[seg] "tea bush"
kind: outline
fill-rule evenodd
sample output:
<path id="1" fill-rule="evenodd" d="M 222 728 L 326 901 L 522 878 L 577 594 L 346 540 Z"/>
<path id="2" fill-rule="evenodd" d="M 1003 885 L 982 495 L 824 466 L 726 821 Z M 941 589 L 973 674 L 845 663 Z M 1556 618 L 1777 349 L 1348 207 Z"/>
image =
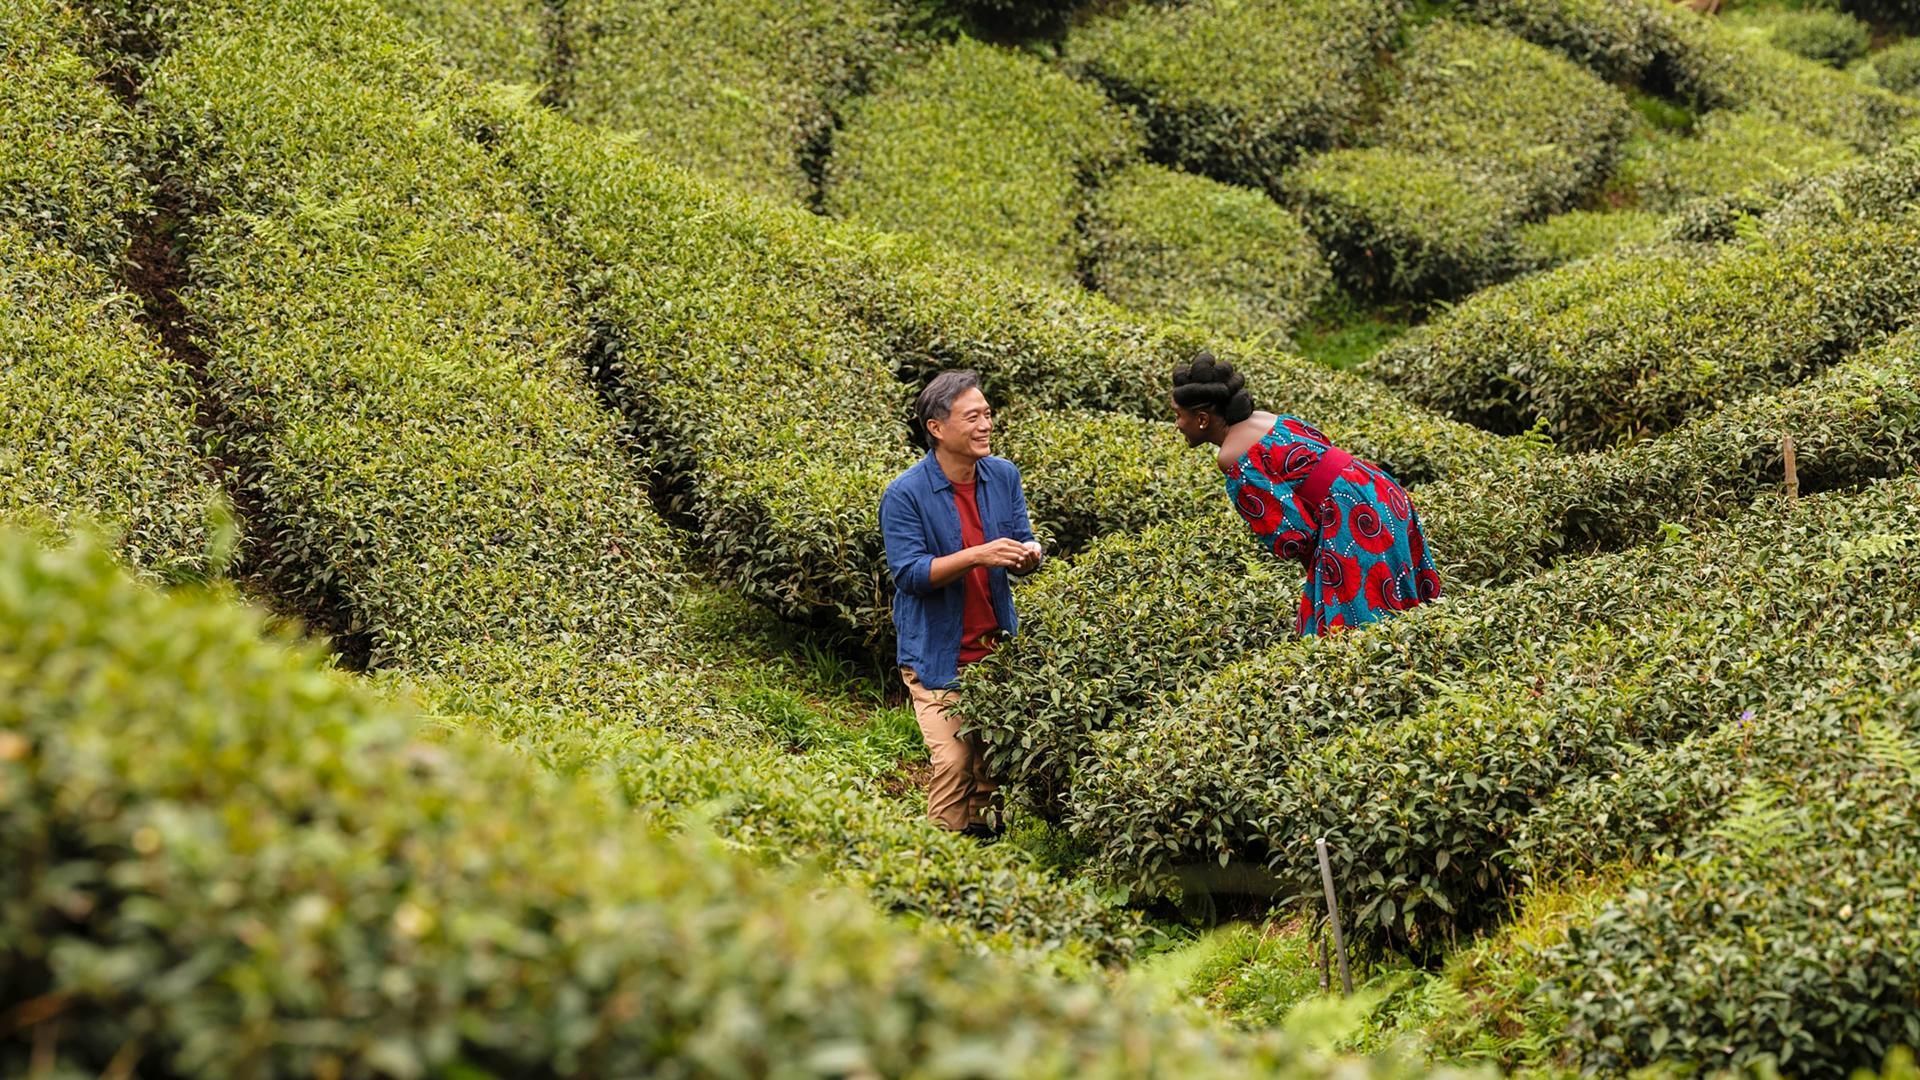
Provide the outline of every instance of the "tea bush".
<path id="1" fill-rule="evenodd" d="M 1261 193 L 1143 163 L 1109 178 L 1095 195 L 1086 227 L 1090 284 L 1127 307 L 1201 325 L 1220 336 L 1284 344 L 1326 288 L 1331 276 L 1316 244 L 1297 218 Z"/>
<path id="2" fill-rule="evenodd" d="M 923 64 L 902 68 L 850 107 L 827 166 L 826 208 L 832 213 L 889 231 L 922 232 L 960 252 L 1064 285 L 1078 284 L 1077 220 L 1086 213 L 1085 186 L 1137 154 L 1140 138 L 1134 119 L 1094 89 L 1051 68 L 1032 55 L 963 38 L 936 50 Z"/>
<path id="3" fill-rule="evenodd" d="M 1401 91 L 1366 137 L 1372 147 L 1337 150 L 1308 162 L 1287 176 L 1282 187 L 1349 286 L 1364 291 L 1426 297 L 1464 294 L 1514 270 L 1514 229 L 1524 220 L 1560 210 L 1607 175 L 1632 116 L 1622 95 L 1583 68 L 1504 31 L 1442 21 L 1430 24 L 1400 59 Z M 1498 86 L 1490 86 L 1484 71 L 1500 71 Z"/>
<path id="4" fill-rule="evenodd" d="M 546 685 L 516 681 L 509 695 L 475 687 L 454 669 L 424 686 L 437 713 L 468 718 L 562 771 L 606 771 L 630 804 L 656 822 L 715 832 L 735 849 L 768 864 L 801 868 L 856 887 L 889 913 L 934 921 L 943 931 L 986 944 L 1047 951 L 1056 957 L 1108 963 L 1131 956 L 1145 933 L 1137 916 L 1035 867 L 1012 846 L 987 846 L 940 830 L 924 820 L 924 801 L 888 794 L 885 776 L 817 750 L 798 754 L 765 722 L 751 717 L 752 692 L 736 690 L 726 670 L 673 672 L 654 665 L 633 674 L 653 682 L 645 727 L 606 718 L 592 700 L 577 704 L 548 694 Z"/>
<path id="5" fill-rule="evenodd" d="M 22 234 L 14 222 L 0 220 L 0 417 L 0 517 L 38 516 L 64 528 L 84 519 L 118 532 L 118 552 L 132 565 L 166 579 L 203 576 L 225 569 L 214 539 L 219 490 L 197 450 L 187 370 L 141 327 L 134 298 L 114 287 L 100 270 L 69 252 Z"/>
<path id="6" fill-rule="evenodd" d="M 1191 519 L 1216 513 L 1222 500 L 1220 475 L 1207 456 L 1188 447 L 1170 424 L 1125 414 L 1078 410 L 1051 410 L 1030 413 L 1018 410 L 999 415 L 994 450 L 1019 465 L 1034 524 L 1055 554 L 1075 554 L 1109 533 L 1134 534 L 1163 521 Z"/>
<path id="7" fill-rule="evenodd" d="M 1315 156 L 1288 173 L 1283 183 L 1286 197 L 1322 246 L 1344 284 L 1362 295 L 1431 298 L 1450 297 L 1473 291 L 1511 272 L 1518 257 L 1513 232 L 1519 221 L 1514 204 L 1503 193 L 1452 161 L 1383 147 L 1338 149 Z"/>
<path id="8" fill-rule="evenodd" d="M 1658 537 L 1662 524 L 1707 521 L 1769 491 L 1779 491 L 1784 480 L 1782 435 L 1794 437 L 1798 483 L 1804 492 L 1845 489 L 1920 466 L 1920 336 L 1910 329 L 1787 390 L 1751 396 L 1654 438 L 1620 450 L 1543 458 L 1511 472 L 1462 477 L 1421 490 L 1419 504 L 1442 576 L 1449 582 L 1494 583 L 1529 575 L 1559 558 L 1622 548 Z"/>
<path id="9" fill-rule="evenodd" d="M 128 220 L 149 210 L 148 195 L 128 147 L 132 120 L 101 81 L 102 72 L 77 49 L 93 32 L 85 20 L 66 6 L 47 0 L 8 0 L 0 14 L 0 148 L 0 219 L 108 269 L 118 269 L 128 250 Z"/>
<path id="10" fill-rule="evenodd" d="M 1182 5 L 1136 4 L 1075 29 L 1066 42 L 1068 62 L 1103 84 L 1114 97 L 1145 115 L 1154 158 L 1185 170 L 1254 187 L 1269 187 L 1303 149 L 1326 145 L 1357 122 L 1364 108 L 1364 87 L 1378 51 L 1394 37 L 1404 5 L 1398 0 L 1204 0 Z"/>
<path id="11" fill-rule="evenodd" d="M 1706 196 L 1727 195 L 1816 176 L 1862 160 L 1845 142 L 1812 136 L 1770 114 L 1738 110 L 1716 110 L 1703 116 L 1689 135 L 1654 133 L 1630 142 L 1610 185 L 1643 208 L 1674 211 L 1687 201 Z"/>
<path id="12" fill-rule="evenodd" d="M 101 84 L 102 72 L 77 51 L 92 29 L 64 6 L 19 0 L 0 10 L 0 225 L 0 475 L 0 516 L 30 515 L 60 527 L 84 518 L 119 532 L 119 552 L 133 565 L 168 579 L 220 572 L 209 518 L 219 492 L 198 452 L 189 372 L 141 327 L 137 301 L 118 287 L 111 276 L 125 266 L 130 238 L 127 220 L 151 209 L 127 138 L 134 122 Z"/>
<path id="13" fill-rule="evenodd" d="M 1567 449 L 1589 449 L 1660 433 L 1723 403 L 1767 388 L 1793 384 L 1844 354 L 1904 325 L 1919 308 L 1914 263 L 1920 218 L 1908 213 L 1884 220 L 1847 215 L 1845 225 L 1783 230 L 1690 259 L 1651 254 L 1598 266 L 1589 262 L 1562 269 L 1555 283 L 1485 294 L 1435 320 L 1430 331 L 1396 341 L 1369 368 L 1420 402 L 1497 431 L 1522 431 L 1543 419 L 1554 441 Z M 1476 329 L 1512 318 L 1516 301 L 1541 294 L 1582 293 L 1592 298 L 1523 327 L 1500 327 L 1491 341 Z M 1597 297 L 1580 282 L 1598 276 L 1603 289 Z"/>
<path id="14" fill-rule="evenodd" d="M 1501 26 L 1527 40 L 1556 49 L 1588 67 L 1610 82 L 1626 84 L 1638 83 L 1659 54 L 1663 37 L 1660 31 L 1669 13 L 1656 5 L 1612 0 L 1467 0 L 1459 6 L 1466 15 L 1492 25 Z"/>
<path id="15" fill-rule="evenodd" d="M 1896 42 L 1871 55 L 1869 61 L 1873 83 L 1890 91 L 1911 96 L 1920 93 L 1920 41 L 1909 39 Z"/>
<path id="16" fill-rule="evenodd" d="M 1755 778 L 1715 827 L 1697 836 L 1655 876 L 1574 930 L 1549 956 L 1546 990 L 1570 1015 L 1569 1042 L 1583 1067 L 1615 1070 L 1665 1059 L 1739 1068 L 1765 1063 L 1805 1075 L 1840 1075 L 1879 1063 L 1893 1047 L 1920 1039 L 1915 962 L 1920 959 L 1920 892 L 1911 870 L 1920 849 L 1920 747 L 1910 728 L 1916 704 L 1910 682 L 1903 700 L 1876 702 L 1842 729 L 1851 758 L 1822 771 L 1813 761 L 1783 782 Z"/>
<path id="17" fill-rule="evenodd" d="M 1023 624 L 1019 635 L 962 673 L 956 710 L 984 742 L 992 771 L 1008 794 L 1046 817 L 1060 819 L 1075 767 L 1096 731 L 1121 724 L 1140 711 L 1242 655 L 1270 648 L 1293 636 L 1299 589 L 1299 570 L 1259 550 L 1223 497 L 1214 510 L 1128 534 L 1108 535 L 1071 563 L 1046 566 L 1016 597 Z"/>
<path id="18" fill-rule="evenodd" d="M 845 894 L 774 877 L 700 838 L 663 838 L 611 806 L 599 783 L 564 781 L 485 741 L 423 737 L 416 717 L 329 670 L 320 657 L 261 640 L 259 617 L 211 599 L 135 589 L 97 550 L 44 551 L 12 535 L 0 541 L 0 866 L 0 977 L 14 1021 L 0 1040 L 0 1068 L 89 1075 L 137 1062 L 143 1072 L 206 1076 L 565 1074 L 682 1076 L 783 1070 L 913 1076 L 1012 1071 L 1044 1076 L 1353 1074 L 1286 1041 L 1218 1036 L 1123 996 L 1036 977 L 1006 961 L 902 931 Z"/>
<path id="19" fill-rule="evenodd" d="M 1562 789 L 1542 803 L 1514 835 L 1515 861 L 1535 880 L 1550 880 L 1610 862 L 1626 861 L 1645 866 L 1681 852 L 1727 811 L 1749 782 L 1796 784 L 1809 777 L 1841 775 L 1861 765 L 1861 722 L 1911 718 L 1915 701 L 1914 659 L 1920 652 L 1920 631 L 1911 626 L 1878 637 L 1858 649 L 1827 653 L 1819 677 L 1806 680 L 1799 696 L 1771 709 L 1753 709 L 1685 739 L 1629 758 L 1619 769 Z"/>
<path id="20" fill-rule="evenodd" d="M 1665 548 L 1597 558 L 1498 593 L 1430 605 L 1370 631 L 1286 647 L 1229 669 L 1178 707 L 1096 737 L 1069 798 L 1071 828 L 1098 847 L 1101 863 L 1126 880 L 1150 881 L 1186 863 L 1263 862 L 1280 890 L 1310 888 L 1317 877 L 1310 849 L 1315 836 L 1327 836 L 1361 934 L 1431 948 L 1456 931 L 1481 926 L 1505 909 L 1508 837 L 1549 792 L 1621 766 L 1632 747 L 1667 743 L 1749 706 L 1789 701 L 1824 658 L 1803 644 L 1816 639 L 1838 649 L 1911 622 L 1920 599 L 1896 549 L 1866 551 L 1854 539 L 1865 531 L 1907 529 L 1916 514 L 1914 482 L 1907 479 L 1850 498 L 1822 497 L 1791 511 L 1769 510 Z M 1851 603 L 1865 591 L 1874 604 Z"/>
<path id="21" fill-rule="evenodd" d="M 1701 109 L 1746 108 L 1771 111 L 1816 136 L 1841 140 L 1864 152 L 1879 150 L 1909 132 L 1920 117 L 1920 102 L 1863 83 L 1842 72 L 1784 52 L 1716 21 L 1678 8 L 1668 13 L 1661 50 L 1664 75 L 1681 98 Z"/>
<path id="22" fill-rule="evenodd" d="M 552 83 L 565 75 L 557 68 L 555 15 L 565 8 L 542 0 L 489 0 L 483 3 L 450 3 L 445 0 L 382 0 L 382 7 L 436 43 L 442 61 L 484 79 L 529 84 Z"/>
<path id="23" fill-rule="evenodd" d="M 1874 151 L 1897 139 L 1920 115 L 1920 103 L 1863 84 L 1831 68 L 1786 53 L 1731 27 L 1663 0 L 1470 0 L 1467 8 L 1479 18 L 1506 27 L 1534 42 L 1559 49 L 1611 79 L 1641 82 L 1655 89 L 1670 90 L 1697 110 L 1740 108 L 1768 111 L 1818 137 L 1841 140 L 1862 151 Z"/>
<path id="24" fill-rule="evenodd" d="M 281 587 L 312 604 L 326 628 L 366 637 L 373 665 L 426 663 L 453 646 L 506 641 L 525 649 L 583 634 L 614 655 L 653 653 L 672 579 L 664 529 L 652 512 L 641 477 L 576 363 L 583 335 L 551 250 L 521 196 L 490 157 L 461 137 L 452 103 L 470 90 L 368 3 L 195 6 L 178 47 L 157 67 L 144 94 L 168 176 L 198 208 L 186 306 L 206 332 L 207 382 L 222 407 L 221 437 L 258 500 L 261 561 Z"/>
<path id="25" fill-rule="evenodd" d="M 1759 219 L 1762 234 L 1778 236 L 1805 229 L 1843 228 L 1856 218 L 1889 218 L 1920 206 L 1920 137 L 1907 141 L 1862 162 L 1801 183 Z"/>
<path id="26" fill-rule="evenodd" d="M 810 171 L 840 107 L 860 91 L 900 47 L 904 6 L 889 0 L 737 0 L 693 4 L 655 0 L 568 0 L 559 47 L 566 66 L 561 99 L 572 116 L 597 126 L 633 133 L 651 153 L 705 175 L 734 182 L 764 196 L 801 204 L 815 196 L 815 181 Z"/>
<path id="27" fill-rule="evenodd" d="M 1519 265 L 1532 270 L 1545 269 L 1610 251 L 1618 247 L 1651 244 L 1660 238 L 1664 219 L 1648 211 L 1633 210 L 1608 212 L 1576 210 L 1551 216 L 1541 221 L 1522 225 L 1516 232 Z"/>
<path id="28" fill-rule="evenodd" d="M 1843 11 L 1813 10 L 1772 13 L 1766 21 L 1766 41 L 1775 47 L 1809 60 L 1836 68 L 1842 68 L 1867 54 L 1870 33 L 1866 24 Z"/>

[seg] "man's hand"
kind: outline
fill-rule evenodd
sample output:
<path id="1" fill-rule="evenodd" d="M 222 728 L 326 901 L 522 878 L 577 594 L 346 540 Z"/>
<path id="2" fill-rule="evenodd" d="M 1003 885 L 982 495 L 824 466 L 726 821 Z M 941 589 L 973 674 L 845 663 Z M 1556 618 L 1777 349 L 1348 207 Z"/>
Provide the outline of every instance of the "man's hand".
<path id="1" fill-rule="evenodd" d="M 1001 538 L 969 549 L 969 553 L 974 557 L 974 565 L 992 568 L 1002 568 L 1025 570 L 1037 564 L 1039 555 L 1036 548 L 1030 548 L 1023 542 L 1009 538 Z"/>

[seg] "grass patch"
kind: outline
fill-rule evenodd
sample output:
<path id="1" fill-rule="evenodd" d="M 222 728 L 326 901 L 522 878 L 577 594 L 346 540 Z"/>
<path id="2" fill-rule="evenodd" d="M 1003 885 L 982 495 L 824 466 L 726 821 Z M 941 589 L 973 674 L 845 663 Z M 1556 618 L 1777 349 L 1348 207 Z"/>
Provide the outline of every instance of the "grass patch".
<path id="1" fill-rule="evenodd" d="M 1296 348 L 1305 357 L 1334 370 L 1345 370 L 1356 367 L 1412 328 L 1419 319 L 1416 309 L 1409 305 L 1394 303 L 1367 304 L 1344 292 L 1333 294 L 1317 308 L 1305 326 L 1295 333 Z"/>

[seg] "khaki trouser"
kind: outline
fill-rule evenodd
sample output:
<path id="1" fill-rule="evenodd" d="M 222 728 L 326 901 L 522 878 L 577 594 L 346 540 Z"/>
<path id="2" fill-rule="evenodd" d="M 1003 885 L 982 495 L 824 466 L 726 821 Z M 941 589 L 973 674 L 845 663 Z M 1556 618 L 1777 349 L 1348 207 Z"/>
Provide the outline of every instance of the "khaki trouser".
<path id="1" fill-rule="evenodd" d="M 901 676 L 910 693 L 915 714 L 932 761 L 932 775 L 928 792 L 928 818 L 948 831 L 960 831 L 971 823 L 996 824 L 993 797 L 997 787 L 985 771 L 984 758 L 977 735 L 959 736 L 960 721 L 948 711 L 954 695 L 948 690 L 935 690 L 925 687 L 911 668 L 901 668 Z"/>

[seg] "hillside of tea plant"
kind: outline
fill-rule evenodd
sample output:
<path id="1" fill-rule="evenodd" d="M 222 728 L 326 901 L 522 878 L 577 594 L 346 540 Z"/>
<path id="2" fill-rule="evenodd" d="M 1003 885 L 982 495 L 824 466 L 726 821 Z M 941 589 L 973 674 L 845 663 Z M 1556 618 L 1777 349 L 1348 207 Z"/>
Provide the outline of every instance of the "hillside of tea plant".
<path id="1" fill-rule="evenodd" d="M 1355 1076 L 1666 1071 L 1913 1077 L 1920 1009 L 1920 6 L 1906 0 L 480 0 L 0 0 L 0 1070 L 11 1076 Z M 877 505 L 887 482 L 918 459 L 902 420 L 932 374 L 978 370 L 1050 559 L 1015 589 L 1021 632 L 962 675 L 957 704 L 1008 795 L 1011 829 L 987 843 L 925 822 L 926 752 L 898 679 Z M 1210 463 L 1171 426 L 1168 373 L 1201 348 L 1234 362 L 1264 408 L 1304 417 L 1411 488 L 1447 593 L 1389 622 L 1316 640 L 1293 636 L 1300 571 L 1249 540 Z M 1355 994 L 1342 995 L 1314 841 L 1325 840 Z"/>

